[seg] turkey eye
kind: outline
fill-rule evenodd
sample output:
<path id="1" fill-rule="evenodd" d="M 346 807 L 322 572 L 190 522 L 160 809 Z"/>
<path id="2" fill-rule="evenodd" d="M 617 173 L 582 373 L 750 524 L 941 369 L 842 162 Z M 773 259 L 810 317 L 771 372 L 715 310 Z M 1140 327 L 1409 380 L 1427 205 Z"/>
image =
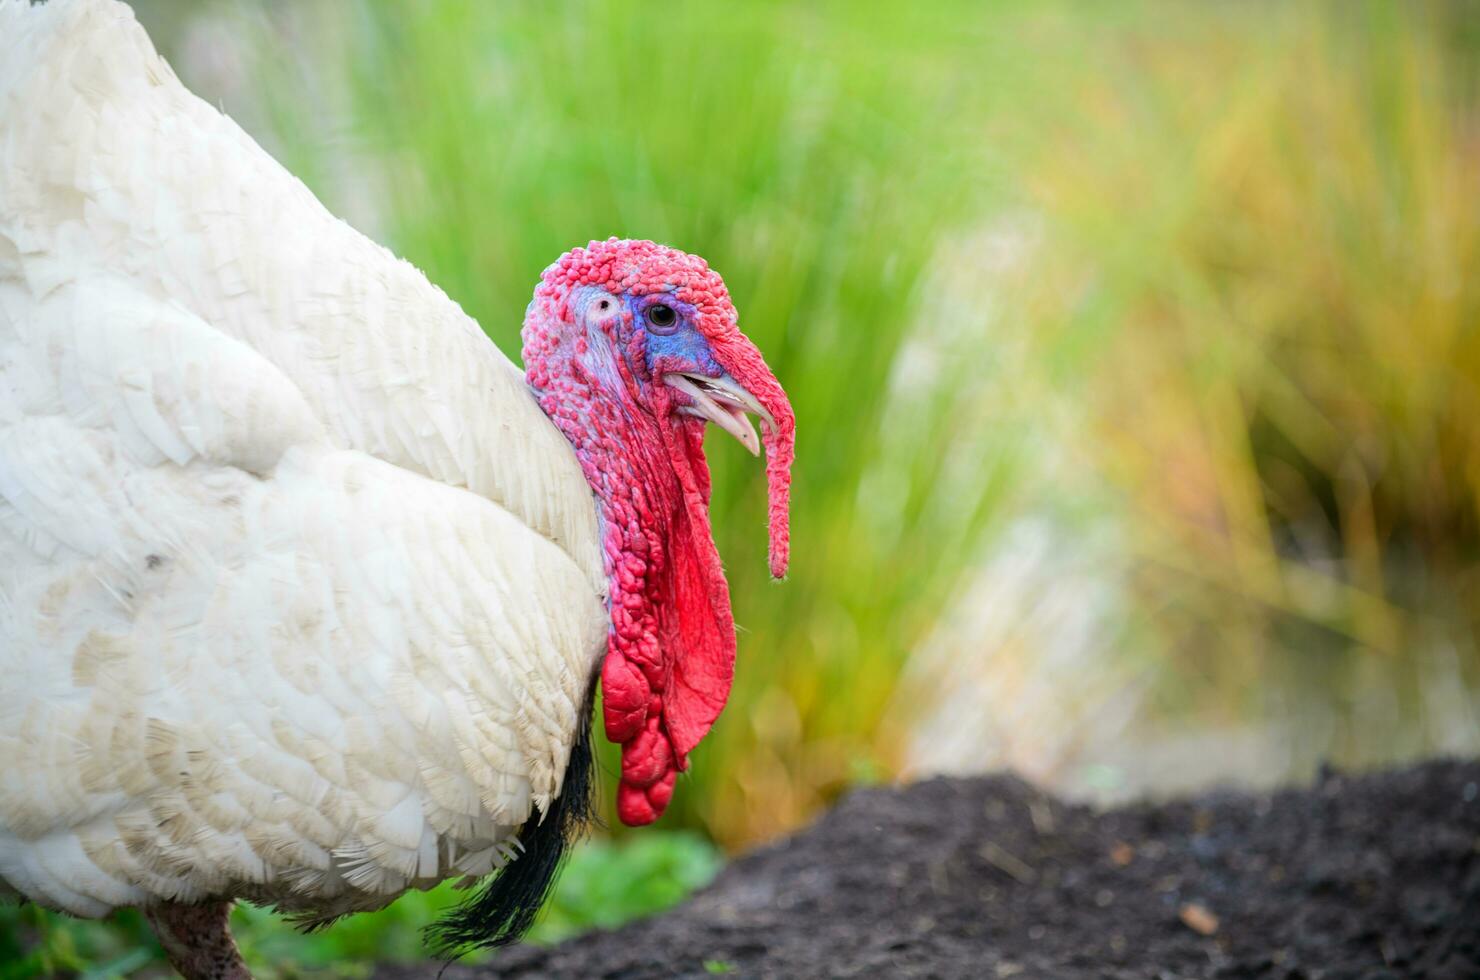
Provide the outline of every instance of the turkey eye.
<path id="1" fill-rule="evenodd" d="M 662 304 L 658 304 L 649 308 L 646 312 L 648 322 L 654 327 L 662 329 L 672 327 L 677 321 L 677 315 L 673 308 Z"/>

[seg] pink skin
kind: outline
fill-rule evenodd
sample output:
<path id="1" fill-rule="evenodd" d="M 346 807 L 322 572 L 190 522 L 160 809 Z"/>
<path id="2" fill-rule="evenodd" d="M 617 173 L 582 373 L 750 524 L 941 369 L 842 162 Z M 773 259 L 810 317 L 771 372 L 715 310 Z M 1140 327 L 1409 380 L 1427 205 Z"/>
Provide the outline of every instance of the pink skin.
<path id="1" fill-rule="evenodd" d="M 630 826 L 651 823 L 665 810 L 689 753 L 713 725 L 729 695 L 737 646 L 728 590 L 708 519 L 710 479 L 703 451 L 704 419 L 691 414 L 704 408 L 667 378 L 678 372 L 715 379 L 727 374 L 772 417 L 762 436 L 767 456 L 771 573 L 784 576 L 789 552 L 788 504 L 795 422 L 787 397 L 754 345 L 736 328 L 737 317 L 721 278 L 701 259 L 654 243 L 611 239 L 572 250 L 544 272 L 523 327 L 525 374 L 543 409 L 570 441 L 599 504 L 612 626 L 602 673 L 605 735 L 622 746 L 622 775 L 617 797 L 618 816 Z M 648 314 L 658 302 L 676 311 L 681 322 L 665 338 Z"/>

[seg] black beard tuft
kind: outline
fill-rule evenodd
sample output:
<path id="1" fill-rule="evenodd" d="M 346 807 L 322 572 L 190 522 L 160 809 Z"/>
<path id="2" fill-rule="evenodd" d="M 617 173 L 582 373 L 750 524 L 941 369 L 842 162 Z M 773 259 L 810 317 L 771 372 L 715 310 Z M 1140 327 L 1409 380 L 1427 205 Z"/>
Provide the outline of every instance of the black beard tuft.
<path id="1" fill-rule="evenodd" d="M 594 817 L 594 766 L 591 740 L 595 677 L 588 692 L 559 796 L 553 801 L 543 818 L 533 813 L 521 828 L 517 839 L 521 849 L 519 855 L 472 895 L 423 931 L 435 955 L 449 960 L 474 949 L 502 947 L 516 942 L 531 928 L 545 903 L 571 845 L 583 836 Z"/>

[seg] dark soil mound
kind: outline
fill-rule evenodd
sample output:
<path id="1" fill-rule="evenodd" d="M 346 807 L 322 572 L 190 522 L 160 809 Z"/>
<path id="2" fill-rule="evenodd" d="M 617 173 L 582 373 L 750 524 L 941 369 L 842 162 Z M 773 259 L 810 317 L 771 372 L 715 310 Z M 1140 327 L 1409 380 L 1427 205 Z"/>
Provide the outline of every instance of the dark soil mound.
<path id="1" fill-rule="evenodd" d="M 1480 978 L 1480 763 L 1433 762 L 1402 771 L 1362 777 L 1325 776 L 1311 789 L 1256 795 L 1227 793 L 1100 813 L 1059 802 L 1012 778 L 946 780 L 854 792 L 809 830 L 734 861 L 709 888 L 665 915 L 549 948 L 516 947 L 482 972 L 452 967 L 447 976 L 647 978 L 730 976 L 763 977 L 1181 978 L 1185 977 L 1386 980 L 1405 978 Z"/>

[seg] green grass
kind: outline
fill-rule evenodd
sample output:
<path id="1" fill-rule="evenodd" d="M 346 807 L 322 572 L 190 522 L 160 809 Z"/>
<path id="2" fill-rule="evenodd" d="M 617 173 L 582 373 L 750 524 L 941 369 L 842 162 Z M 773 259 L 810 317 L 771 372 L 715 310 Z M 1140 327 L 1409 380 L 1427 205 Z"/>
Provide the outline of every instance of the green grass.
<path id="1" fill-rule="evenodd" d="M 514 356 L 521 313 L 542 267 L 572 245 L 613 234 L 660 239 L 706 256 L 727 278 L 747 330 L 791 393 L 799 421 L 791 579 L 776 587 L 765 581 L 762 470 L 739 450 L 714 440 L 715 522 L 742 630 L 735 693 L 664 820 L 732 848 L 791 829 L 855 781 L 893 775 L 928 696 L 900 692 L 900 677 L 1020 516 L 1032 514 L 1092 561 L 1120 611 L 1097 640 L 1100 657 L 1147 681 L 1146 712 L 1169 725 L 1286 725 L 1294 755 L 1358 764 L 1480 744 L 1480 93 L 1480 5 L 1470 2 L 1190 3 L 946 2 L 922 4 L 687 2 L 649 9 L 607 0 L 555 4 L 446 2 L 213 6 L 234 57 L 189 56 L 183 4 L 146 4 L 146 23 L 171 24 L 184 78 L 239 117 L 325 200 L 423 268 Z M 711 863 L 646 830 L 630 839 L 669 867 L 651 878 L 570 868 L 548 929 L 604 924 L 677 898 Z M 415 935 L 440 897 L 412 896 L 387 911 L 306 939 L 248 914 L 244 944 L 266 959 L 328 965 L 349 954 L 418 956 Z M 127 957 L 141 940 L 131 919 L 108 930 L 22 914 L 64 966 Z M 1004 660 L 968 638 L 948 652 L 956 661 L 1000 670 Z M 1052 655 L 1023 637 L 1006 662 L 1027 667 Z M 1050 712 L 1018 733 L 1025 741 L 1074 721 Z"/>
<path id="2" fill-rule="evenodd" d="M 732 710 L 697 753 L 670 818 L 734 846 L 791 828 L 867 769 L 893 771 L 911 718 L 895 692 L 899 673 L 1006 525 L 1029 509 L 1069 528 L 1111 525 L 1124 542 L 1117 588 L 1131 611 L 1108 653 L 1155 672 L 1159 711 L 1196 722 L 1319 718 L 1338 734 L 1313 740 L 1311 751 L 1359 761 L 1410 754 L 1436 742 L 1413 663 L 1440 647 L 1457 651 L 1455 678 L 1475 685 L 1478 396 L 1475 46 L 1454 33 L 1475 5 L 1227 5 L 960 3 L 913 5 L 675 4 L 657 24 L 614 2 L 561 5 L 455 3 L 363 6 L 316 35 L 341 41 L 307 61 L 258 65 L 273 132 L 331 205 L 356 209 L 344 171 L 368 175 L 380 230 L 515 354 L 520 314 L 539 269 L 571 244 L 610 234 L 657 238 L 703 254 L 727 276 L 747 329 L 791 392 L 799 420 L 792 577 L 780 588 L 765 582 L 761 471 L 738 450 L 715 445 L 715 520 L 743 631 Z M 1371 689 L 1399 692 L 1386 734 L 1367 711 Z M 325 135 L 309 91 L 348 121 Z M 275 20 L 306 32 L 314 16 Z"/>
<path id="3" fill-rule="evenodd" d="M 591 928 L 610 927 L 666 909 L 714 877 L 723 860 L 713 845 L 694 833 L 656 831 L 628 841 L 591 840 L 576 848 L 529 940 L 548 943 Z M 448 883 L 428 892 L 410 892 L 379 913 L 352 916 L 310 936 L 295 932 L 268 910 L 242 905 L 233 910 L 232 929 L 248 965 L 259 980 L 366 976 L 375 963 L 419 961 L 427 957 L 420 932 L 463 896 Z M 36 909 L 0 905 L 0 980 L 75 972 L 96 979 L 164 970 L 162 954 L 141 914 L 130 909 L 105 923 L 77 920 Z M 470 962 L 484 962 L 497 952 L 468 956 Z"/>

